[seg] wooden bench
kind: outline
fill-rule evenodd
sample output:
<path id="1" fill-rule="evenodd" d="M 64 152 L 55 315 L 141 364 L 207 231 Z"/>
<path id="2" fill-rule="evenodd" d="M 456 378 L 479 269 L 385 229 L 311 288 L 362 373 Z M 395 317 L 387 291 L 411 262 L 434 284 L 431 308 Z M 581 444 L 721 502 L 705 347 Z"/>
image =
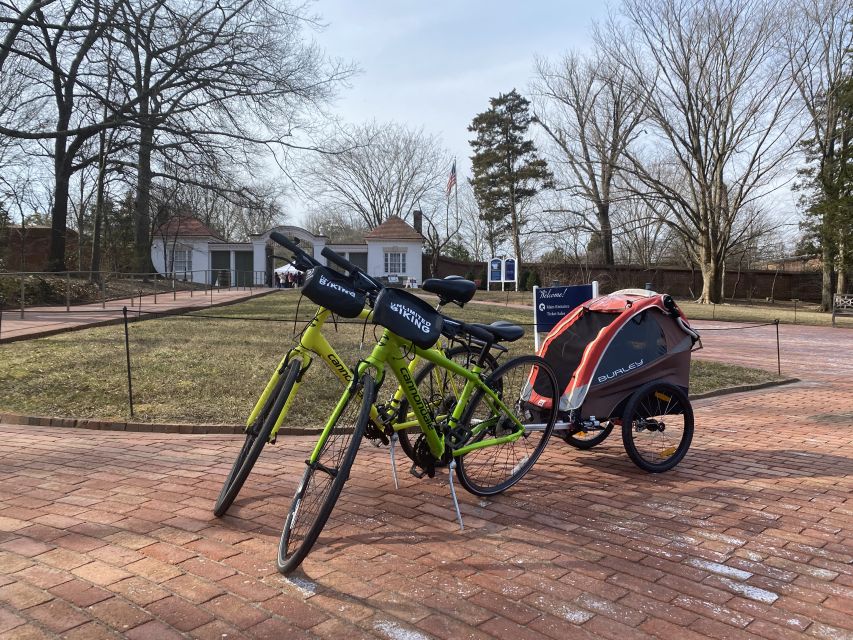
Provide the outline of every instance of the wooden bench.
<path id="1" fill-rule="evenodd" d="M 833 299 L 832 322 L 832 326 L 836 327 L 835 319 L 837 315 L 849 316 L 853 316 L 853 294 L 835 294 Z"/>

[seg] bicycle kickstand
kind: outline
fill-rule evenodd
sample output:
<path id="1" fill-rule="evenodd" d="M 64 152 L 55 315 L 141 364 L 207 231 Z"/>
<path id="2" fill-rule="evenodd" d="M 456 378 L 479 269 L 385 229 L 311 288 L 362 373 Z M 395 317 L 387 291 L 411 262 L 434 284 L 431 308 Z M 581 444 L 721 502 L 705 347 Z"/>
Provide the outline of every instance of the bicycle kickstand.
<path id="1" fill-rule="evenodd" d="M 464 532 L 464 524 L 462 518 L 454 485 L 453 478 L 455 472 L 456 464 L 455 459 L 452 458 L 448 466 L 448 475 L 450 490 L 458 522 L 460 526 L 460 530 Z"/>
<path id="2" fill-rule="evenodd" d="M 393 433 L 390 438 L 390 457 L 391 469 L 395 487 L 395 491 L 399 489 L 396 467 L 395 453 L 397 441 L 399 440 L 397 433 Z"/>

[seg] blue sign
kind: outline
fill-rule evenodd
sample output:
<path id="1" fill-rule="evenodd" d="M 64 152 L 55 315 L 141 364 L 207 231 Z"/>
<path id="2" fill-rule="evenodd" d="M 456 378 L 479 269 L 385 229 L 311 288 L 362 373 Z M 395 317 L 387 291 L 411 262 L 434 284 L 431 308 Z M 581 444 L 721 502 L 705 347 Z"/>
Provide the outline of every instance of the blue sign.
<path id="1" fill-rule="evenodd" d="M 490 274 L 489 281 L 494 282 L 498 282 L 502 281 L 502 260 L 495 258 L 490 261 Z"/>
<path id="2" fill-rule="evenodd" d="M 577 307 L 591 299 L 593 295 L 593 284 L 582 285 L 540 288 L 536 288 L 534 304 L 534 313 L 537 332 L 543 335 L 547 335 L 559 321 Z"/>
<path id="3" fill-rule="evenodd" d="M 504 280 L 508 282 L 515 282 L 515 260 L 511 258 L 507 258 L 504 262 L 505 266 L 504 269 Z"/>

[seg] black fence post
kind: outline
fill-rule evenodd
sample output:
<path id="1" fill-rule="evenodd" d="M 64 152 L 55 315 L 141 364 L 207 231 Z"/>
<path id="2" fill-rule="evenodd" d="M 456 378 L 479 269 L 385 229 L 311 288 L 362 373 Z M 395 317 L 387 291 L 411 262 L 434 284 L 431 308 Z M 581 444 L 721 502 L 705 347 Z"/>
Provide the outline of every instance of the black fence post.
<path id="1" fill-rule="evenodd" d="M 130 417 L 134 418 L 133 397 L 132 388 L 131 365 L 130 356 L 129 341 L 128 318 L 128 310 L 127 306 L 123 306 L 123 311 L 125 338 L 127 372 L 128 390 L 128 394 L 130 413 Z"/>
<path id="2" fill-rule="evenodd" d="M 775 319 L 774 322 L 776 329 L 777 356 L 777 371 L 779 376 L 781 376 L 781 360 L 780 351 L 779 328 L 779 319 Z"/>

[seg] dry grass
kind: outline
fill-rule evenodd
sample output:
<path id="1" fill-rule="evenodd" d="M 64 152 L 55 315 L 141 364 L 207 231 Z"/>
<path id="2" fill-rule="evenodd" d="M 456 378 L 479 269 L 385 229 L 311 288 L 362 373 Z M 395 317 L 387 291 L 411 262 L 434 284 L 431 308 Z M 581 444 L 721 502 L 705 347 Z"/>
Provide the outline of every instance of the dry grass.
<path id="1" fill-rule="evenodd" d="M 131 324 L 130 328 L 136 420 L 149 422 L 224 423 L 243 423 L 272 370 L 294 340 L 292 334 L 297 298 L 294 292 L 284 291 L 231 306 Z M 0 345 L 0 412 L 128 420 L 123 326 L 117 325 Z M 317 362 L 311 369 L 293 407 L 289 426 L 302 427 L 320 426 L 342 390 L 328 371 Z M 774 378 L 767 372 L 705 362 L 694 362 L 690 388 L 695 393 Z M 350 321 L 328 326 L 327 337 L 348 364 L 366 355 L 379 333 L 374 326 Z M 465 309 L 447 308 L 447 314 L 468 321 L 490 322 L 500 318 L 524 324 L 530 322 L 530 311 L 489 305 L 468 305 Z M 532 330 L 511 346 L 511 355 L 533 352 Z M 299 310 L 299 325 L 310 318 L 315 308 L 304 299 Z M 359 348 L 363 332 L 366 347 Z M 382 393 L 393 392 L 389 383 Z"/>

